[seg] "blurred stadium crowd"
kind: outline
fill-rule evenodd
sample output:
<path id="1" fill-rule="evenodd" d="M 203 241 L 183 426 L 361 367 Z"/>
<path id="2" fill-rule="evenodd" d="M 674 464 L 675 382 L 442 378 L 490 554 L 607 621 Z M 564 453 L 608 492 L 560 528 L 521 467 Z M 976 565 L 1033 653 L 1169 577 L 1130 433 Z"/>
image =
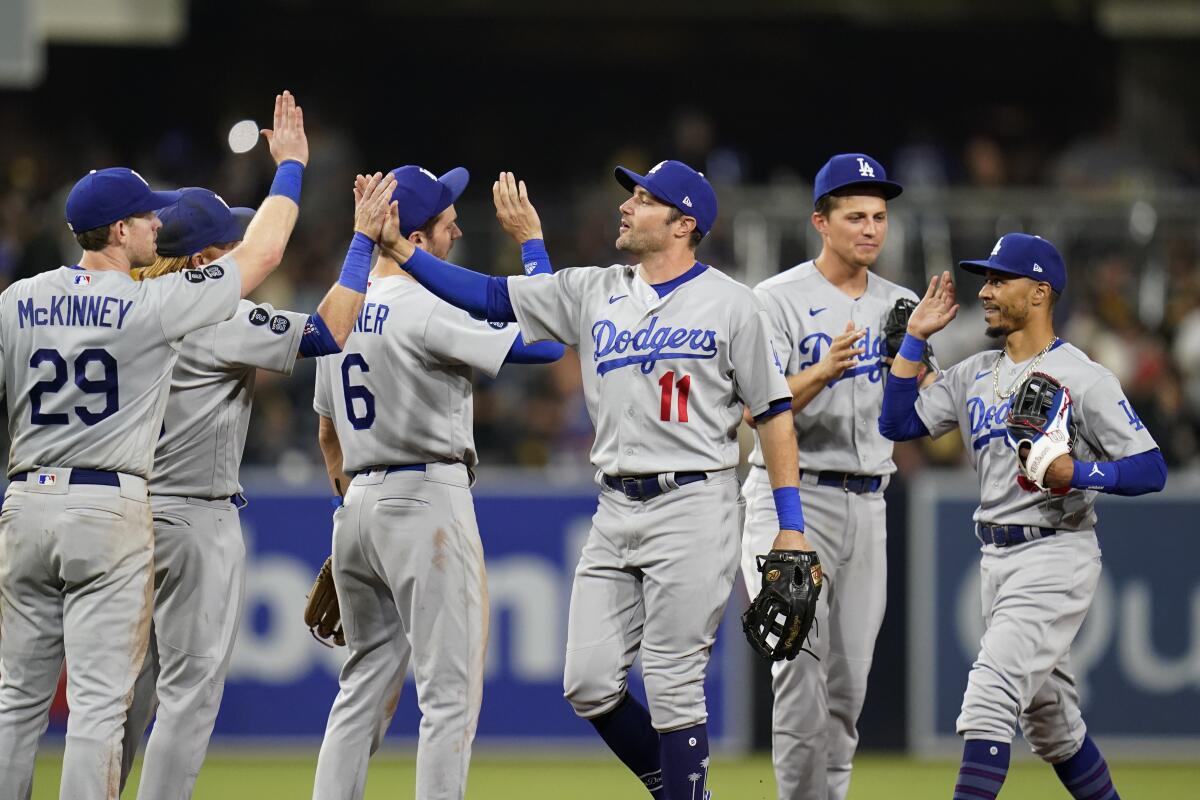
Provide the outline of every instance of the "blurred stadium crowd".
<path id="1" fill-rule="evenodd" d="M 979 132 L 948 146 L 918 124 L 894 151 L 874 153 L 909 191 L 892 205 L 893 229 L 882 270 L 920 291 L 926 276 L 959 258 L 984 256 L 999 232 L 1021 228 L 1053 239 L 1067 257 L 1070 281 L 1059 321 L 1059 332 L 1115 372 L 1172 466 L 1200 465 L 1200 146 L 1173 152 L 1150 152 L 1123 138 L 1114 121 L 1056 149 L 1038 137 L 1036 123 L 1017 106 L 996 105 L 980 123 Z M 811 176 L 789 164 L 756 164 L 736 142 L 723 141 L 710 117 L 694 109 L 676 113 L 657 153 L 631 146 L 614 149 L 609 165 L 584 182 L 531 185 L 531 197 L 541 214 L 555 266 L 613 263 L 618 203 L 624 198 L 608 170 L 617 163 L 643 170 L 661 157 L 681 158 L 708 173 L 723 202 L 717 228 L 699 252 L 701 258 L 752 284 L 817 252 L 808 230 L 807 182 Z M 0 108 L 5 145 L 0 154 L 0 287 L 45 269 L 73 262 L 79 251 L 63 221 L 63 204 L 68 187 L 90 167 L 121 163 L 126 148 L 85 123 L 47 133 L 26 109 Z M 574 354 L 547 368 L 504 371 L 496 381 L 482 380 L 475 396 L 476 438 L 482 462 L 585 472 L 591 435 Z M 283 266 L 257 294 L 275 306 L 311 311 L 337 273 L 352 226 L 351 180 L 356 171 L 391 168 L 400 164 L 365 164 L 350 132 L 311 114 L 312 161 L 306 174 L 301 217 Z M 133 166 L 155 186 L 207 185 L 235 205 L 257 205 L 270 184 L 271 163 L 259 150 L 238 156 L 217 145 L 217 136 L 166 126 Z M 305 481 L 319 474 L 311 363 L 300 362 L 293 380 L 261 375 L 245 461 Z M 456 262 L 494 274 L 517 274 L 520 252 L 491 219 L 490 176 L 468 160 L 473 180 L 457 210 L 465 235 L 451 256 Z M 974 296 L 979 284 L 963 280 L 961 317 L 937 345 L 943 366 L 988 345 Z M 959 463 L 962 444 L 947 436 L 938 442 L 896 448 L 901 467 Z M 458 164 L 423 164 L 438 173 Z M 750 231 L 771 247 L 753 247 Z"/>

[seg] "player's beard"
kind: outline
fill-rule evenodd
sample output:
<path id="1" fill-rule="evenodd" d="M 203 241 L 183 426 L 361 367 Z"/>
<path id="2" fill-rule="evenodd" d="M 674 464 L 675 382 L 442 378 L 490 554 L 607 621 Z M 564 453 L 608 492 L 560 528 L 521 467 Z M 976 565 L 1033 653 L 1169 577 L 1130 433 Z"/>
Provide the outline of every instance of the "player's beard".
<path id="1" fill-rule="evenodd" d="M 993 338 L 1006 337 L 1012 333 L 1023 328 L 1028 316 L 1028 306 L 1018 309 L 995 304 L 999 320 L 993 325 L 989 325 L 985 332 L 987 336 Z"/>

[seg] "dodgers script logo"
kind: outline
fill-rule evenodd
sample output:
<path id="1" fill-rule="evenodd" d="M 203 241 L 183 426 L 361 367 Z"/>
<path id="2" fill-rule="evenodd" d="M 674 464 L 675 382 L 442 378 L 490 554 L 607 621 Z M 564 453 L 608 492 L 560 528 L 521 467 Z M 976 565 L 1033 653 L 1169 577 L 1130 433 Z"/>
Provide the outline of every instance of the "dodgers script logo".
<path id="1" fill-rule="evenodd" d="M 861 365 L 847 370 L 833 383 L 865 374 L 872 383 L 881 382 L 883 369 L 882 336 L 872 336 L 871 327 L 867 327 L 863 338 L 856 342 L 855 346 L 864 346 L 864 352 L 856 357 Z M 806 336 L 798 344 L 798 350 L 801 356 L 808 356 L 808 359 L 800 364 L 801 371 L 813 366 L 819 362 L 834 338 L 820 331 Z"/>
<path id="2" fill-rule="evenodd" d="M 618 328 L 612 321 L 601 319 L 594 324 L 591 331 L 595 346 L 594 357 L 598 376 L 619 368 L 637 364 L 644 374 L 649 374 L 660 359 L 713 359 L 717 353 L 717 332 L 710 329 L 675 328 L 667 325 L 660 326 L 657 314 L 650 319 L 646 327 L 633 331 Z"/>
<path id="3" fill-rule="evenodd" d="M 966 408 L 970 425 L 972 449 L 978 450 L 986 446 L 991 439 L 1004 437 L 1006 433 L 1004 422 L 1008 415 L 1011 407 L 1011 399 L 996 405 L 987 405 L 981 397 L 972 397 L 967 400 Z"/>

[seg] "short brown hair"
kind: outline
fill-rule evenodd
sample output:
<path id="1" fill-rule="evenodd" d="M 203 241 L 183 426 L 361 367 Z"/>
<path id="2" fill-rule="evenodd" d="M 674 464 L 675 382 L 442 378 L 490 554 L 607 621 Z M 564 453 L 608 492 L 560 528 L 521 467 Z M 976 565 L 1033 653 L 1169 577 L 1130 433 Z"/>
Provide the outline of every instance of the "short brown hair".
<path id="1" fill-rule="evenodd" d="M 697 227 L 693 229 L 690 240 L 692 248 L 695 249 L 701 242 L 705 234 Z M 668 224 L 678 220 L 685 216 L 681 210 L 673 206 L 669 207 Z"/>
<path id="2" fill-rule="evenodd" d="M 109 223 L 111 224 L 95 228 L 86 231 L 75 233 L 76 240 L 83 250 L 88 251 L 99 251 L 103 249 L 107 246 L 110 238 L 111 226 L 116 223 Z"/>
<path id="3" fill-rule="evenodd" d="M 815 204 L 814 211 L 817 214 L 828 218 L 837 207 L 839 198 L 833 193 L 828 193 L 819 197 Z"/>

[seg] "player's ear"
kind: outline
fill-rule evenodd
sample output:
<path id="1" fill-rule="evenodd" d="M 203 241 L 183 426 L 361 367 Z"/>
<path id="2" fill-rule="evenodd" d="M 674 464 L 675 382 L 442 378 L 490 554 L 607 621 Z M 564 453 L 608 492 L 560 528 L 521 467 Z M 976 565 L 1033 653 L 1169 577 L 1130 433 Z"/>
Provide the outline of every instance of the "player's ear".
<path id="1" fill-rule="evenodd" d="M 203 253 L 194 253 L 189 260 L 189 266 L 193 268 L 198 268 L 204 265 L 204 258 Z"/>
<path id="2" fill-rule="evenodd" d="M 696 218 L 689 216 L 681 216 L 676 222 L 676 237 L 685 239 L 690 238 L 697 225 Z"/>
<path id="3" fill-rule="evenodd" d="M 414 230 L 407 238 L 414 246 L 420 249 L 427 249 L 427 242 L 423 232 L 419 230 Z"/>
<path id="4" fill-rule="evenodd" d="M 824 234 L 826 233 L 828 229 L 829 221 L 826 215 L 818 211 L 814 210 L 811 216 L 811 221 L 813 226 L 819 233 Z"/>

